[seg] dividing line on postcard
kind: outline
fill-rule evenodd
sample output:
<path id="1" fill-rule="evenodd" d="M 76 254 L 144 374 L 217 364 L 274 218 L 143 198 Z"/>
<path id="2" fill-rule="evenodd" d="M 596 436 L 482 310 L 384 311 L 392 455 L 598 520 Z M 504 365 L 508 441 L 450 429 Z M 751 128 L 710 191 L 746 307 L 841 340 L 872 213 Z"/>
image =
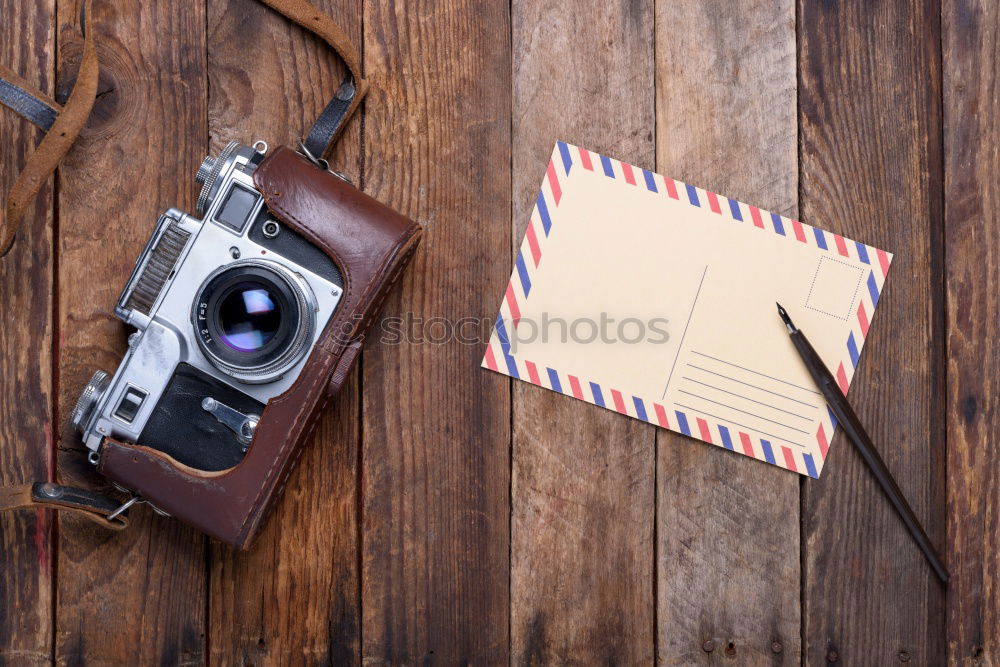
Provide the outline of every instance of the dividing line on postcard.
<path id="1" fill-rule="evenodd" d="M 706 264 L 690 309 L 688 317 L 678 345 L 677 351 L 662 395 L 661 400 L 665 397 L 675 370 L 678 359 L 683 348 L 684 339 L 686 335 L 707 273 L 708 266 Z"/>

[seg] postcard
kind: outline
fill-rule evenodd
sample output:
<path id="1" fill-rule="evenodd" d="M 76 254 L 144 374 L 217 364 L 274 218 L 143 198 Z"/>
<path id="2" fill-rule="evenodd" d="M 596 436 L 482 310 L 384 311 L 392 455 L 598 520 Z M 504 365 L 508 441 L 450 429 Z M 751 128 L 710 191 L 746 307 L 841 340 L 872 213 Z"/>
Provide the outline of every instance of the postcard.
<path id="1" fill-rule="evenodd" d="M 836 376 L 843 392 L 847 394 L 893 257 L 886 251 L 563 142 L 556 143 L 482 362 L 486 368 L 802 474 L 819 477 L 836 424 L 793 346 L 774 306 L 780 301 Z"/>

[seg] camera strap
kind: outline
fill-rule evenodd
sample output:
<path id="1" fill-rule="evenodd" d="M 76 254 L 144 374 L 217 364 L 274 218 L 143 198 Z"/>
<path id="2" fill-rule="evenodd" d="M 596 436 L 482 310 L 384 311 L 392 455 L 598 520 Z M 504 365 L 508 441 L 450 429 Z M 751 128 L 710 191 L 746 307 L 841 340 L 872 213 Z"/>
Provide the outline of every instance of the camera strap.
<path id="1" fill-rule="evenodd" d="M 348 73 L 333 97 L 303 140 L 303 146 L 314 159 L 322 159 L 332 146 L 368 91 L 368 84 L 361 76 L 361 62 L 357 51 L 347 34 L 327 15 L 306 0 L 260 0 L 265 4 L 326 41 L 347 65 Z"/>
<path id="2" fill-rule="evenodd" d="M 72 91 L 64 106 L 36 89 L 8 68 L 0 64 L 0 103 L 47 132 L 31 156 L 11 188 L 0 214 L 0 258 L 9 252 L 21 222 L 29 206 L 68 151 L 85 125 L 93 106 L 97 92 L 99 65 L 92 31 L 87 29 L 91 16 L 91 0 L 82 0 L 80 23 L 84 41 L 81 65 Z M 302 145 L 313 160 L 321 160 L 332 146 L 368 91 L 368 85 L 361 75 L 361 65 L 358 53 L 346 32 L 326 14 L 306 0 L 260 0 L 266 5 L 323 39 L 345 62 L 348 72 L 334 96 L 303 140 Z"/>
<path id="3" fill-rule="evenodd" d="M 80 22 L 84 42 L 81 63 L 75 84 L 65 104 L 61 105 L 29 84 L 7 67 L 0 65 L 0 103 L 47 132 L 15 181 L 0 212 L 0 259 L 10 251 L 22 219 L 31 203 L 67 153 L 85 125 L 96 99 L 99 67 L 92 30 L 87 30 L 91 20 L 91 0 L 82 0 Z M 321 113 L 301 144 L 307 155 L 314 162 L 322 161 L 368 92 L 367 82 L 362 78 L 359 54 L 345 31 L 325 13 L 306 0 L 260 0 L 266 5 L 325 41 L 346 64 L 348 72 L 332 99 Z M 81 515 L 109 529 L 120 530 L 128 525 L 126 510 L 140 499 L 136 495 L 123 502 L 88 490 L 51 483 L 38 483 L 0 487 L 0 511 L 29 508 L 63 510 Z"/>
<path id="4" fill-rule="evenodd" d="M 126 528 L 128 524 L 127 517 L 122 510 L 123 504 L 107 496 L 83 489 L 55 484 L 56 483 L 37 483 L 0 487 L 0 511 L 31 508 L 63 510 L 85 517 L 108 529 L 119 530 Z"/>
<path id="5" fill-rule="evenodd" d="M 81 6 L 81 30 L 84 36 L 83 55 L 76 82 L 65 105 L 61 105 L 26 82 L 10 69 L 0 65 L 0 102 L 45 131 L 45 135 L 29 158 L 8 194 L 3 208 L 0 212 L 0 258 L 10 250 L 22 219 L 32 201 L 69 150 L 87 121 L 96 97 L 99 69 L 92 31 L 86 29 L 90 21 L 91 0 L 84 0 Z"/>

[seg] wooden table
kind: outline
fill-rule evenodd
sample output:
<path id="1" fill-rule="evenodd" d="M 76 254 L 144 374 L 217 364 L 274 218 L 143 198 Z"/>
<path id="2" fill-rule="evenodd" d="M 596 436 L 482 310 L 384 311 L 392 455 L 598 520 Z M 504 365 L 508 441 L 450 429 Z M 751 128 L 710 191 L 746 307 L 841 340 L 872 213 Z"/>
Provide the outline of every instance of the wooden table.
<path id="1" fill-rule="evenodd" d="M 997 342 L 1000 246 L 1000 7 L 992 0 L 713 1 L 327 0 L 320 2 L 362 45 L 373 92 L 332 159 L 373 195 L 425 223 L 429 234 L 386 315 L 494 317 L 552 143 L 561 138 L 894 251 L 893 270 L 851 396 L 953 574 L 951 589 L 943 591 L 850 445 L 839 434 L 821 480 L 809 480 L 481 369 L 482 344 L 369 344 L 345 392 L 325 417 L 276 514 L 250 553 L 235 553 L 171 519 L 139 509 L 129 530 L 113 535 L 78 520 L 25 512 L 0 518 L 0 664 L 440 663 L 897 664 L 1000 664 L 1000 405 L 1000 351 Z M 94 20 L 102 68 L 100 91 L 89 127 L 29 217 L 12 255 L 0 263 L 0 480 L 8 484 L 54 476 L 68 483 L 97 484 L 66 418 L 80 388 L 95 368 L 114 369 L 128 333 L 111 310 L 158 213 L 171 205 L 194 210 L 194 172 L 202 156 L 233 138 L 289 144 L 312 121 L 340 80 L 340 64 L 319 42 L 252 0 L 96 0 Z M 75 0 L 0 0 L 0 60 L 58 98 L 70 90 L 81 49 Z M 11 113 L 0 116 L 0 184 L 5 192 L 39 136 Z"/>

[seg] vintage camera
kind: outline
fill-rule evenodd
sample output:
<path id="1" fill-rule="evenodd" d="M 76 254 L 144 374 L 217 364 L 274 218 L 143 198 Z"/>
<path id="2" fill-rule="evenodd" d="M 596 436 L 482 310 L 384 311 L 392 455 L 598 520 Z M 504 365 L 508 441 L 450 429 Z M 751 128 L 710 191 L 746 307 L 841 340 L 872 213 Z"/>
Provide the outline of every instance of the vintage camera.
<path id="1" fill-rule="evenodd" d="M 337 91 L 296 147 L 230 142 L 218 156 L 206 158 L 196 174 L 201 187 L 196 217 L 172 208 L 160 217 L 115 307 L 116 314 L 136 331 L 128 337 L 128 349 L 113 376 L 98 370 L 86 385 L 71 415 L 71 423 L 80 431 L 96 473 L 130 497 L 122 499 L 91 490 L 48 482 L 0 488 L 0 510 L 44 507 L 75 512 L 111 529 L 128 526 L 127 510 L 140 501 L 238 549 L 248 548 L 271 516 L 326 409 L 349 382 L 368 335 L 417 250 L 424 231 L 419 223 L 355 187 L 324 160 L 369 89 L 361 75 L 359 54 L 339 25 L 307 1 L 266 3 L 325 42 L 342 58 L 348 70 Z M 54 126 L 68 145 L 83 123 L 93 101 L 97 61 L 88 38 L 80 75 L 91 83 L 72 97 Z M 65 147 L 50 147 L 17 182 L 31 197 Z M 0 217 L 0 252 L 8 249 L 15 230 Z M 16 223 L 22 210 L 8 206 L 7 223 Z"/>
<path id="2" fill-rule="evenodd" d="M 137 330 L 128 337 L 128 351 L 113 376 L 97 370 L 83 391 L 71 416 L 96 465 L 105 438 L 140 444 L 197 471 L 226 471 L 242 461 L 268 400 L 284 393 L 296 381 L 321 332 L 337 308 L 344 289 L 341 271 L 328 254 L 270 214 L 252 177 L 268 149 L 262 141 L 251 147 L 231 141 L 218 157 L 206 157 L 194 179 L 202 185 L 197 205 L 198 218 L 173 208 L 160 217 L 117 303 L 114 313 Z"/>

